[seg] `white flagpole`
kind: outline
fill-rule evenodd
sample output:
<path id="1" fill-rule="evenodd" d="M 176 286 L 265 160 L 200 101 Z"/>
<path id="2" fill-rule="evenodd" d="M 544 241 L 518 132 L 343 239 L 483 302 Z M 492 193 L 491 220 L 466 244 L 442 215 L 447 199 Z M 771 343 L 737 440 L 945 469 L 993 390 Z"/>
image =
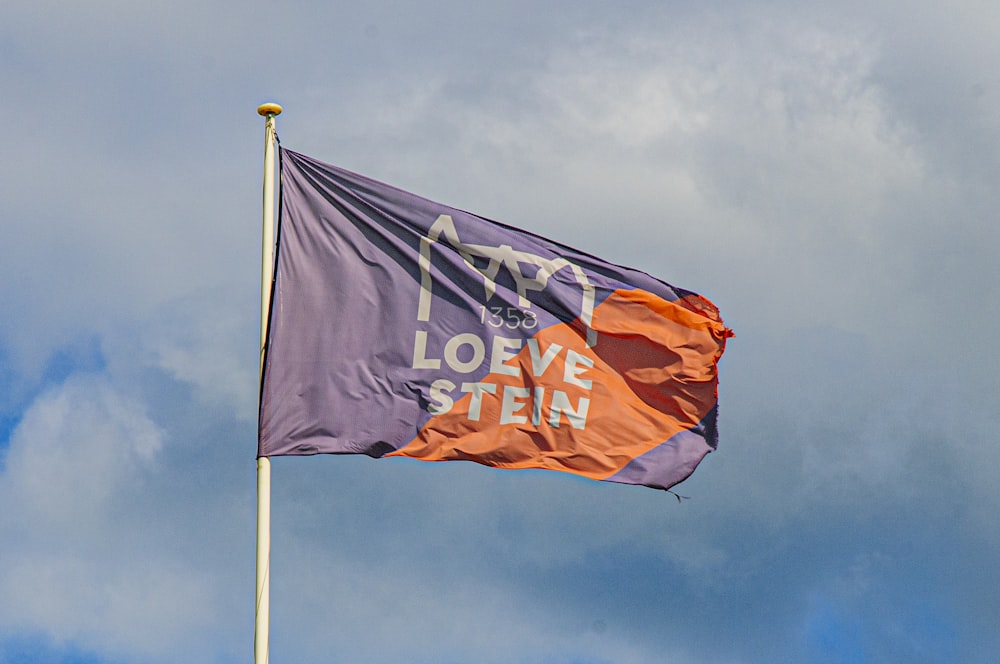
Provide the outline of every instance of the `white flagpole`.
<path id="1" fill-rule="evenodd" d="M 254 664 L 269 664 L 269 594 L 270 540 L 270 463 L 268 457 L 259 457 L 257 468 L 257 497 L 256 590 L 254 645 Z M 260 351 L 259 377 L 263 375 L 264 348 L 266 341 L 274 257 L 274 156 L 276 140 L 275 117 L 282 112 L 282 107 L 274 103 L 266 103 L 258 106 L 257 113 L 265 118 L 265 145 L 264 154 L 261 300 Z"/>

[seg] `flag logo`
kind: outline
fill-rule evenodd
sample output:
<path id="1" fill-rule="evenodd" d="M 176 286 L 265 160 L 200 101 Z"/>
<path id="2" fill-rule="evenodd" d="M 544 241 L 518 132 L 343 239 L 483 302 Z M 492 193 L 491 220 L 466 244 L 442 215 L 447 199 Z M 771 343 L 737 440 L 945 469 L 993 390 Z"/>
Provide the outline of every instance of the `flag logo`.
<path id="1" fill-rule="evenodd" d="M 633 269 L 618 266 L 530 233 L 433 202 L 281 148 L 281 209 L 274 290 L 262 383 L 259 456 L 359 453 L 377 457 L 402 456 L 430 461 L 468 460 L 500 468 L 544 468 L 603 480 L 667 488 L 686 478 L 716 443 L 717 366 L 730 333 L 710 301 Z"/>
<path id="2" fill-rule="evenodd" d="M 583 270 L 563 257 L 552 258 L 517 250 L 508 245 L 493 247 L 463 243 L 459 238 L 451 215 L 441 214 L 430 227 L 428 235 L 421 239 L 420 253 L 421 287 L 418 321 L 428 321 L 432 293 L 431 258 L 431 244 L 441 240 L 441 235 L 456 250 L 469 266 L 479 272 L 483 279 L 485 301 L 487 305 L 496 293 L 496 277 L 501 267 L 505 268 L 515 282 L 519 306 L 524 310 L 514 317 L 517 326 L 535 321 L 535 316 L 530 311 L 529 291 L 539 291 L 545 289 L 550 278 L 564 268 L 571 273 L 582 289 L 583 297 L 579 318 L 588 328 L 588 334 L 593 335 L 590 326 L 594 303 L 594 289 Z M 504 325 L 503 307 L 492 307 L 490 310 L 498 328 Z M 521 265 L 526 265 L 535 270 L 533 276 L 525 276 Z M 482 268 L 477 266 L 476 259 L 485 259 L 489 262 Z M 511 321 L 509 309 L 506 320 L 508 327 Z M 486 304 L 482 306 L 485 321 Z"/>

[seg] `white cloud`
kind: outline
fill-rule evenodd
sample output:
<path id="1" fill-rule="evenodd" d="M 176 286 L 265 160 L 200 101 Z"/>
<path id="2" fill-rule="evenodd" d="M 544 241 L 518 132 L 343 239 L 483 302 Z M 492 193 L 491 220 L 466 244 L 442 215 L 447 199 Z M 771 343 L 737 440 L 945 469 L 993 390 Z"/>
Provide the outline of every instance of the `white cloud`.
<path id="1" fill-rule="evenodd" d="M 41 395 L 26 412 L 14 433 L 4 460 L 5 491 L 10 492 L 9 499 L 24 509 L 17 511 L 29 522 L 37 519 L 65 527 L 106 512 L 115 490 L 125 483 L 134 481 L 137 473 L 152 467 L 163 442 L 163 433 L 145 417 L 139 404 L 124 399 L 106 382 L 95 375 L 75 378 Z"/>
<path id="2" fill-rule="evenodd" d="M 164 471 L 161 460 L 166 433 L 149 419 L 140 403 L 117 392 L 107 379 L 98 375 L 78 375 L 40 395 L 25 413 L 4 456 L 0 485 L 0 501 L 5 507 L 0 522 L 0 554 L 5 562 L 0 573 L 0 633 L 19 631 L 45 635 L 57 643 L 163 661 L 178 652 L 178 645 L 218 623 L 218 586 L 195 562 L 177 557 L 177 546 L 163 547 L 159 529 L 170 523 L 172 510 L 163 503 L 168 496 L 156 496 L 161 514 L 146 511 L 150 492 L 157 491 L 156 476 Z"/>

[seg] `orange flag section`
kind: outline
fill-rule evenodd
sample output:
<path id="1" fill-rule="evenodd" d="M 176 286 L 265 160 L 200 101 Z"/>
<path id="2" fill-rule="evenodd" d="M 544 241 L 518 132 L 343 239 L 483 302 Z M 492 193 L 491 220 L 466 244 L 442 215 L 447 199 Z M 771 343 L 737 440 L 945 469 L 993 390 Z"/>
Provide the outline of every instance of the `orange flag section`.
<path id="1" fill-rule="evenodd" d="M 510 340 L 511 356 L 501 368 L 476 381 L 457 386 L 450 409 L 431 418 L 413 441 L 386 456 L 403 456 L 428 461 L 467 460 L 501 468 L 558 470 L 601 480 L 615 474 L 633 460 L 680 432 L 696 426 L 715 405 L 717 397 L 717 365 L 729 333 L 708 300 L 669 302 L 642 290 L 616 291 L 594 310 L 592 326 L 597 333 L 597 345 L 588 348 L 579 322 L 548 327 L 529 340 Z"/>

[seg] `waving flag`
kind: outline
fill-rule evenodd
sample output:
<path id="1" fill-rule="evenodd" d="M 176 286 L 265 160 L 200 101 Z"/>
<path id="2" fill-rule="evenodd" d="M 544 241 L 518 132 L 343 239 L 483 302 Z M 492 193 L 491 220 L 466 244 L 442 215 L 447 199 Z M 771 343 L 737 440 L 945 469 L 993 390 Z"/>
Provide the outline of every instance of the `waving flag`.
<path id="1" fill-rule="evenodd" d="M 618 266 L 533 234 L 436 203 L 282 148 L 280 213 L 276 267 L 261 394 L 258 456 L 359 453 L 377 457 L 401 456 L 430 461 L 467 460 L 498 468 L 558 470 L 597 479 L 666 489 L 685 479 L 717 444 L 717 364 L 730 334 L 711 301 L 632 269 Z"/>

